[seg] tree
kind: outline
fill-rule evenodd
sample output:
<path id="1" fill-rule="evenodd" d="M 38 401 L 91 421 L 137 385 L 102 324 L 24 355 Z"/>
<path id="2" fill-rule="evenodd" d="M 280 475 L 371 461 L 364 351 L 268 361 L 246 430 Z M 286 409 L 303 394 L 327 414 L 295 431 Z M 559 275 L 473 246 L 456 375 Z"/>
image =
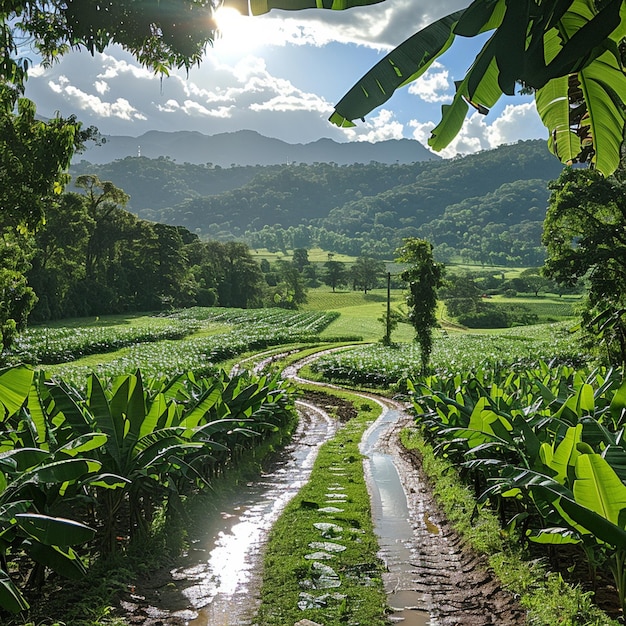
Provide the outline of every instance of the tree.
<path id="1" fill-rule="evenodd" d="M 589 288 L 583 315 L 583 322 L 586 329 L 606 347 L 610 362 L 626 364 L 626 184 L 614 177 L 604 178 L 598 171 L 567 168 L 550 187 L 552 192 L 544 226 L 543 240 L 549 254 L 543 270 L 546 276 L 566 285 L 570 286 L 583 279 L 588 282 Z"/>
<path id="2" fill-rule="evenodd" d="M 550 282 L 546 277 L 541 275 L 540 268 L 533 267 L 525 270 L 520 273 L 520 277 L 526 284 L 527 290 L 531 291 L 537 297 L 541 290 L 547 291 L 550 286 Z"/>
<path id="3" fill-rule="evenodd" d="M 377 285 L 381 276 L 385 270 L 385 266 L 382 261 L 366 256 L 359 256 L 356 260 L 350 271 L 354 289 L 362 289 L 365 294 Z"/>
<path id="4" fill-rule="evenodd" d="M 297 269 L 301 274 L 305 267 L 311 264 L 308 257 L 308 251 L 303 248 L 297 248 L 293 250 L 292 263 Z"/>
<path id="5" fill-rule="evenodd" d="M 247 245 L 240 242 L 231 241 L 226 243 L 210 242 L 207 245 L 218 273 L 217 283 L 218 302 L 220 306 L 242 308 L 257 307 L 262 294 L 263 274 L 260 269 L 259 265 L 255 262 Z"/>
<path id="6" fill-rule="evenodd" d="M 408 237 L 397 251 L 397 262 L 409 264 L 400 275 L 403 280 L 408 283 L 409 291 L 406 300 L 409 312 L 408 317 L 416 332 L 416 339 L 420 346 L 420 355 L 422 372 L 426 374 L 432 350 L 432 329 L 437 326 L 436 312 L 437 306 L 437 293 L 442 284 L 444 269 L 442 264 L 435 263 L 432 250 L 432 245 L 426 240 Z"/>
<path id="7" fill-rule="evenodd" d="M 303 277 L 294 264 L 286 261 L 277 261 L 280 281 L 277 286 L 274 296 L 274 303 L 285 308 L 296 308 L 307 301 L 307 292 Z"/>
<path id="8" fill-rule="evenodd" d="M 18 332 L 24 329 L 30 312 L 37 301 L 35 293 L 32 288 L 28 286 L 23 272 L 26 265 L 19 239 L 11 238 L 7 233 L 0 241 L 0 340 L 3 351 L 9 350 Z"/>
<path id="9" fill-rule="evenodd" d="M 481 292 L 475 282 L 474 277 L 471 273 L 466 271 L 449 275 L 442 284 L 441 294 L 447 310 L 450 315 L 455 318 L 464 313 L 476 312 L 479 309 L 481 300 Z"/>
<path id="10" fill-rule="evenodd" d="M 348 274 L 344 263 L 342 262 L 331 260 L 327 260 L 324 264 L 325 271 L 322 277 L 323 282 L 327 285 L 331 287 L 334 293 L 338 286 L 345 284 L 348 278 Z"/>
<path id="11" fill-rule="evenodd" d="M 3 243 L 0 288 L 2 296 L 0 304 L 0 329 L 4 349 L 9 347 L 17 330 L 23 328 L 30 312 L 37 300 L 33 291 L 27 284 L 24 275 L 30 268 L 31 243 L 27 239 L 27 234 L 42 223 L 46 208 L 60 192 L 67 178 L 65 172 L 74 150 L 81 148 L 89 133 L 81 131 L 80 126 L 74 119 L 66 120 L 58 117 L 45 123 L 37 118 L 35 106 L 29 100 L 18 97 L 18 93 L 6 84 L 0 84 L 0 208 L 0 239 Z"/>

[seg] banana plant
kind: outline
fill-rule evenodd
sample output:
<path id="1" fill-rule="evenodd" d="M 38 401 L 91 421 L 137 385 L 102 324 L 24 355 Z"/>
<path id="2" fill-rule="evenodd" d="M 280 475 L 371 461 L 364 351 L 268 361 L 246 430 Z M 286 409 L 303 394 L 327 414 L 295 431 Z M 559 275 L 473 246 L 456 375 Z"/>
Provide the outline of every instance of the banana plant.
<path id="1" fill-rule="evenodd" d="M 50 568 L 62 575 L 71 578 L 78 578 L 84 575 L 85 569 L 79 556 L 72 546 L 86 543 L 94 537 L 95 531 L 81 522 L 70 519 L 39 513 L 36 507 L 37 493 L 44 494 L 51 485 L 68 484 L 80 479 L 86 474 L 96 472 L 101 466 L 95 461 L 83 459 L 72 459 L 45 463 L 47 454 L 40 449 L 27 450 L 23 449 L 1 453 L 0 459 L 0 606 L 14 613 L 27 609 L 29 605 L 18 586 L 12 581 L 7 568 L 7 559 L 11 551 L 18 553 L 22 550 L 34 561 L 42 566 Z"/>
<path id="2" fill-rule="evenodd" d="M 103 551 L 110 552 L 116 549 L 118 536 L 127 534 L 118 529 L 118 515 L 123 505 L 129 508 L 130 527 L 127 532 L 133 533 L 146 531 L 146 521 L 151 515 L 151 496 L 165 494 L 167 481 L 163 476 L 173 467 L 172 458 L 176 455 L 183 456 L 188 450 L 199 448 L 201 444 L 191 442 L 182 436 L 183 429 L 173 426 L 158 426 L 176 421 L 177 407 L 160 393 L 153 393 L 148 399 L 139 370 L 135 375 L 119 376 L 107 390 L 95 374 L 90 375 L 84 397 L 76 391 L 61 383 L 51 385 L 49 390 L 52 401 L 49 413 L 60 431 L 69 430 L 87 445 L 93 433 L 107 437 L 104 445 L 93 450 L 95 456 L 102 465 L 102 471 L 93 486 L 120 487 L 116 489 L 108 489 L 97 499 L 98 521 L 103 527 L 101 537 Z M 66 454 L 73 448 L 68 444 L 60 450 Z"/>
<path id="3" fill-rule="evenodd" d="M 514 95 L 517 83 L 535 91 L 537 109 L 550 134 L 549 147 L 563 163 L 588 162 L 608 176 L 619 166 L 619 151 L 625 128 L 626 79 L 619 45 L 626 35 L 626 11 L 621 0 L 611 0 L 601 3 L 591 0 L 561 0 L 557 2 L 541 0 L 474 0 L 465 8 L 435 21 L 403 42 L 365 74 L 337 104 L 330 120 L 338 126 L 354 126 L 354 122 L 388 100 L 395 90 L 419 78 L 435 60 L 452 46 L 456 37 L 476 37 L 484 33 L 490 34 L 464 77 L 456 83 L 456 93 L 451 104 L 443 105 L 441 121 L 433 130 L 428 144 L 437 151 L 448 145 L 459 132 L 470 106 L 485 116 L 502 95 Z"/>

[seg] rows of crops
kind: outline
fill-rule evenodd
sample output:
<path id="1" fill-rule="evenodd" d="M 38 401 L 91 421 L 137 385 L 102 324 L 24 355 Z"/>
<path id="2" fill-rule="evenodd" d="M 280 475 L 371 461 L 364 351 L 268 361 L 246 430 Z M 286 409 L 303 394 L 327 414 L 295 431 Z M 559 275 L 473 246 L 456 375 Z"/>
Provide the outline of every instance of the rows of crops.
<path id="1" fill-rule="evenodd" d="M 50 328 L 38 327 L 27 330 L 19 336 L 9 357 L 12 362 L 52 364 L 72 361 L 87 355 L 111 352 L 125 347 L 168 340 L 179 340 L 205 330 L 216 324 L 227 325 L 238 329 L 245 327 L 244 336 L 239 329 L 219 340 L 217 336 L 205 351 L 199 349 L 198 345 L 189 347 L 191 352 L 206 356 L 211 360 L 218 360 L 238 354 L 248 337 L 248 343 L 243 350 L 286 342 L 307 341 L 314 337 L 337 317 L 337 313 L 287 311 L 280 309 L 253 309 L 249 310 L 195 307 L 164 316 L 155 316 L 138 325 L 125 322 L 113 325 L 93 325 Z M 147 357 L 153 356 L 148 348 Z M 111 370 L 118 374 L 120 370 Z"/>
<path id="2" fill-rule="evenodd" d="M 136 344 L 141 343 L 180 339 L 198 330 L 201 325 L 196 321 L 186 321 L 175 319 L 153 318 L 151 324 L 141 326 L 121 324 L 110 326 L 95 325 L 79 327 L 60 327 L 56 328 L 42 327 L 30 328 L 20 334 L 11 351 L 10 360 L 14 362 L 19 361 L 32 364 L 50 364 L 67 362 L 92 354 L 105 353 Z"/>
<path id="3" fill-rule="evenodd" d="M 494 369 L 523 367 L 540 361 L 583 364 L 587 357 L 577 344 L 566 323 L 512 329 L 495 335 L 477 334 L 452 334 L 438 337 L 435 341 L 431 362 L 433 369 L 442 376 L 455 374 L 460 371 L 469 372 L 488 367 Z M 417 376 L 420 368 L 419 347 L 415 344 L 400 344 L 396 346 L 368 345 L 326 355 L 314 362 L 311 368 L 328 380 L 380 387 L 386 387 L 408 378 Z"/>
<path id="4" fill-rule="evenodd" d="M 145 535 L 156 510 L 176 509 L 182 495 L 210 485 L 215 476 L 264 443 L 268 449 L 287 435 L 295 423 L 288 384 L 276 378 L 256 377 L 246 373 L 230 377 L 224 373 L 203 379 L 188 375 L 144 381 L 140 372 L 107 380 L 91 374 L 84 391 L 78 391 L 64 382 L 45 380 L 43 375 L 23 366 L 0 370 L 0 607 L 15 613 L 29 608 L 24 589 L 25 580 L 41 581 L 50 569 L 72 579 L 84 575 L 84 560 L 117 552 L 132 537 Z"/>
<path id="5" fill-rule="evenodd" d="M 460 468 L 470 484 L 474 485 L 479 503 L 488 503 L 499 510 L 504 529 L 522 528 L 525 539 L 562 551 L 576 545 L 580 551 L 579 559 L 586 560 L 590 588 L 595 590 L 599 568 L 609 569 L 613 575 L 622 612 L 626 609 L 626 449 L 623 436 L 626 419 L 626 383 L 621 372 L 603 369 L 573 368 L 568 366 L 550 367 L 543 362 L 538 367 L 515 371 L 475 370 L 473 377 L 460 372 L 455 376 L 433 376 L 413 383 L 417 422 L 438 453 L 445 456 Z"/>
<path id="6" fill-rule="evenodd" d="M 317 341 L 319 332 L 334 320 L 337 314 L 316 312 L 300 313 L 277 309 L 245 310 L 218 310 L 213 316 L 207 313 L 211 309 L 196 309 L 176 315 L 188 320 L 200 321 L 203 315 L 205 322 L 220 322 L 234 327 L 230 331 L 207 335 L 200 334 L 177 341 L 161 341 L 153 343 L 137 343 L 118 353 L 111 359 L 103 359 L 100 363 L 84 365 L 70 363 L 50 368 L 51 374 L 79 387 L 93 370 L 100 376 L 109 377 L 132 372 L 141 362 L 144 375 L 152 377 L 167 377 L 190 371 L 199 376 L 212 375 L 219 369 L 216 363 L 239 355 L 250 350 L 259 350 L 276 345 Z"/>

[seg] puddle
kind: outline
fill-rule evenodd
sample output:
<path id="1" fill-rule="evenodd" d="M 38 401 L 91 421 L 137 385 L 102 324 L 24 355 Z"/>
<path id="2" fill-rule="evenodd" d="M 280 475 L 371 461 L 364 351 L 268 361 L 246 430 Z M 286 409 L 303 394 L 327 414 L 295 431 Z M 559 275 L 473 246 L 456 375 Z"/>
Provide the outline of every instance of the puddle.
<path id="1" fill-rule="evenodd" d="M 390 617 L 390 622 L 400 622 L 405 626 L 426 626 L 431 624 L 422 594 L 411 589 L 414 573 L 411 565 L 413 554 L 410 547 L 414 537 L 406 495 L 392 457 L 380 450 L 380 442 L 389 436 L 388 431 L 400 417 L 400 412 L 390 409 L 385 409 L 382 415 L 365 433 L 360 444 L 360 452 L 366 456 L 364 467 L 370 490 L 373 520 L 380 547 L 380 556 L 386 565 L 387 571 L 384 576 L 385 589 L 388 595 L 388 603 L 395 610 Z"/>
<path id="2" fill-rule="evenodd" d="M 162 597 L 158 607 L 144 608 L 144 613 L 153 613 L 165 623 L 182 621 L 189 626 L 250 626 L 258 607 L 263 545 L 270 529 L 286 505 L 307 481 L 320 445 L 333 436 L 338 424 L 314 406 L 298 402 L 301 419 L 293 441 L 286 447 L 279 462 L 256 480 L 238 488 L 229 501 L 220 503 L 219 515 L 209 511 L 201 531 L 192 538 L 192 546 L 183 562 L 171 572 L 173 581 L 157 592 Z"/>

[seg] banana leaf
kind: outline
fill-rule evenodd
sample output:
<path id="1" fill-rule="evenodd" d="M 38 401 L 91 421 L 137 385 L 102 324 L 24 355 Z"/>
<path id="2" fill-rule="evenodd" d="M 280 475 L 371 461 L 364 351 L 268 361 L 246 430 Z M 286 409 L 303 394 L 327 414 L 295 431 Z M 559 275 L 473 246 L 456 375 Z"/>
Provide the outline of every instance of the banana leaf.
<path id="1" fill-rule="evenodd" d="M 11 580 L 7 572 L 6 572 L 0 568 L 0 606 L 4 609 L 13 613 L 18 613 L 25 610 L 30 606 L 16 585 Z"/>
<path id="2" fill-rule="evenodd" d="M 463 11 L 457 11 L 434 22 L 405 41 L 385 57 L 363 76 L 346 94 L 335 107 L 335 112 L 330 116 L 330 121 L 340 127 L 349 127 L 354 126 L 353 120 L 360 119 L 388 100 L 398 88 L 416 79 L 424 73 L 438 57 L 450 47 L 455 37 L 453 30 L 459 19 L 463 15 Z"/>
<path id="3" fill-rule="evenodd" d="M 94 530 L 83 524 L 72 520 L 33 513 L 17 513 L 15 517 L 17 524 L 21 530 L 38 542 L 48 546 L 67 546 L 80 544 L 91 540 L 95 534 Z"/>
<path id="4" fill-rule="evenodd" d="M 52 569 L 59 574 L 67 578 L 74 580 L 80 580 L 86 573 L 86 569 L 77 553 L 72 548 L 68 547 L 62 548 L 55 545 L 47 545 L 29 540 L 25 540 L 22 545 L 25 550 L 33 560 L 43 565 Z"/>
<path id="5" fill-rule="evenodd" d="M 5 418 L 16 413 L 24 403 L 28 396 L 34 375 L 33 370 L 27 368 L 22 366 L 4 368 L 0 370 L 0 402 L 4 408 L 4 414 L 0 416 L 0 422 L 4 421 Z"/>

